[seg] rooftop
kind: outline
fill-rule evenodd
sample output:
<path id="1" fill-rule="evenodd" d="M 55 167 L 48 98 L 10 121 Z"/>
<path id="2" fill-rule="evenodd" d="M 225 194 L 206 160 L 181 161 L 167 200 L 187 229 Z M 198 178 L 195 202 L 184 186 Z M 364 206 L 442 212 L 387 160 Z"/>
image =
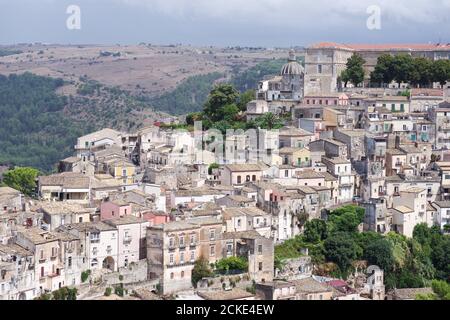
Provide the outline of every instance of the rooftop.
<path id="1" fill-rule="evenodd" d="M 42 211 L 50 215 L 65 214 L 73 214 L 88 213 L 95 212 L 95 208 L 86 208 L 85 206 L 78 204 L 67 203 L 59 202 L 42 202 L 38 203 L 38 207 L 40 207 Z"/>
<path id="2" fill-rule="evenodd" d="M 58 233 L 51 232 L 45 231 L 36 227 L 32 228 L 22 229 L 18 232 L 24 235 L 22 236 L 32 242 L 33 244 L 37 245 L 55 241 L 58 241 L 60 238 L 60 234 Z"/>
<path id="3" fill-rule="evenodd" d="M 330 288 L 323 284 L 317 281 L 312 278 L 307 278 L 303 279 L 297 280 L 292 281 L 296 287 L 297 292 L 309 294 L 310 293 L 315 293 L 330 292 L 331 290 Z"/>
<path id="4" fill-rule="evenodd" d="M 256 171 L 260 171 L 268 169 L 266 168 L 268 167 L 264 164 L 230 164 L 224 166 L 233 172 L 241 172 Z"/>
<path id="5" fill-rule="evenodd" d="M 105 221 L 104 222 L 113 226 L 125 225 L 132 224 L 136 224 L 143 223 L 146 221 L 142 219 L 131 215 L 126 215 L 119 218 Z"/>
<path id="6" fill-rule="evenodd" d="M 208 291 L 199 291 L 198 294 L 201 297 L 207 300 L 239 300 L 243 299 L 252 298 L 254 297 L 254 295 L 242 289 L 238 288 L 234 288 L 234 289 L 228 291 L 224 290 Z"/>
<path id="7" fill-rule="evenodd" d="M 172 232 L 176 231 L 189 230 L 198 229 L 200 226 L 196 224 L 188 222 L 189 221 L 174 221 L 165 224 L 154 226 L 148 227 L 151 229 L 156 229 L 161 230 L 164 232 Z"/>
<path id="8" fill-rule="evenodd" d="M 63 173 L 50 175 L 48 176 L 43 176 L 39 177 L 39 184 L 42 186 L 60 186 L 64 188 L 81 189 L 88 189 L 90 185 L 90 178 L 82 174 L 70 172 L 65 172 Z"/>
<path id="9" fill-rule="evenodd" d="M 397 211 L 403 214 L 412 213 L 414 212 L 414 210 L 406 206 L 396 206 L 398 207 L 393 208 Z"/>
<path id="10" fill-rule="evenodd" d="M 403 44 L 399 43 L 391 44 L 345 44 L 330 42 L 320 42 L 312 45 L 308 48 L 317 49 L 328 48 L 355 51 L 446 51 L 450 50 L 450 44 Z"/>

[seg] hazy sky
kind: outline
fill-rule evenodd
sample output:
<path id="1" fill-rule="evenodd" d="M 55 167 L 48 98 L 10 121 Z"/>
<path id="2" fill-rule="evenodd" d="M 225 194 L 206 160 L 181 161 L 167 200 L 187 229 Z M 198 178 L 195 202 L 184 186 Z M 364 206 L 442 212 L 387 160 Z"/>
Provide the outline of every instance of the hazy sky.
<path id="1" fill-rule="evenodd" d="M 9 44 L 22 42 L 131 44 L 142 42 L 165 44 L 178 43 L 200 45 L 211 45 L 284 46 L 306 45 L 320 41 L 328 41 L 366 43 L 387 42 L 450 42 L 450 0 L 256 0 L 56 0 L 0 0 L 0 44 Z M 68 5 L 78 5 L 81 10 L 81 30 L 68 30 L 65 23 L 69 16 L 66 12 Z M 378 5 L 381 9 L 381 30 L 369 30 L 366 25 L 369 15 L 366 11 L 370 5 Z"/>

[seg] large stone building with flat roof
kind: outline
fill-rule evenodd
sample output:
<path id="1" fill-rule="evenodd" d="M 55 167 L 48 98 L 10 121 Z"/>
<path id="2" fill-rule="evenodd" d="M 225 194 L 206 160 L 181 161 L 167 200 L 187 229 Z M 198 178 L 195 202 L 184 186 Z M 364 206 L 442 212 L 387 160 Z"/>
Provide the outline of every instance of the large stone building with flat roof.
<path id="1" fill-rule="evenodd" d="M 425 57 L 431 60 L 450 59 L 450 44 L 342 44 L 330 42 L 322 42 L 312 45 L 306 49 L 305 68 L 305 95 L 309 95 L 338 92 L 342 87 L 338 79 L 346 67 L 347 60 L 355 53 L 360 54 L 366 61 L 365 67 L 366 71 L 366 79 L 368 80 L 371 72 L 376 66 L 378 57 L 384 54 L 398 55 L 399 54 L 408 54 L 414 57 Z"/>

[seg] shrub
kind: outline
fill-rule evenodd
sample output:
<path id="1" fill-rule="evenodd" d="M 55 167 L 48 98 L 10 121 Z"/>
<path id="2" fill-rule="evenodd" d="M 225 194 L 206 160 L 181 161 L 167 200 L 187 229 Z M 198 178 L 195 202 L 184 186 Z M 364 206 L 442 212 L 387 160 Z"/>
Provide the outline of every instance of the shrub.
<path id="1" fill-rule="evenodd" d="M 219 260 L 221 261 L 216 262 L 215 266 L 218 271 L 223 273 L 227 273 L 228 271 L 233 270 L 247 271 L 248 269 L 248 264 L 247 260 L 241 257 L 228 257 L 230 258 L 226 258 Z"/>
<path id="2" fill-rule="evenodd" d="M 121 284 L 115 287 L 115 294 L 121 297 L 123 297 L 125 292 L 124 287 L 123 289 L 123 285 L 121 282 Z"/>
<path id="3" fill-rule="evenodd" d="M 105 295 L 106 296 L 110 296 L 112 293 L 112 288 L 111 287 L 107 287 L 105 290 L 104 296 Z"/>
<path id="4" fill-rule="evenodd" d="M 88 279 L 91 274 L 91 270 L 85 270 L 87 271 L 83 271 L 81 274 L 81 282 L 84 283 L 85 283 L 87 279 Z"/>

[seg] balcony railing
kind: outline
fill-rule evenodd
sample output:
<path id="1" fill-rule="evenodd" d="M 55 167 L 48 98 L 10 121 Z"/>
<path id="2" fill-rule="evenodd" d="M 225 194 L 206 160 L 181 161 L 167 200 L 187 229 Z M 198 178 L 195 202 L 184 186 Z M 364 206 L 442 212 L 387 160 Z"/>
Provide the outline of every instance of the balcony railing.
<path id="1" fill-rule="evenodd" d="M 168 268 L 173 268 L 177 267 L 190 266 L 195 264 L 195 261 L 186 261 L 182 262 L 175 263 L 169 263 L 168 266 Z"/>
<path id="2" fill-rule="evenodd" d="M 124 244 L 128 244 L 131 243 L 132 239 L 132 237 L 128 236 L 126 237 L 124 237 L 123 242 Z"/>

